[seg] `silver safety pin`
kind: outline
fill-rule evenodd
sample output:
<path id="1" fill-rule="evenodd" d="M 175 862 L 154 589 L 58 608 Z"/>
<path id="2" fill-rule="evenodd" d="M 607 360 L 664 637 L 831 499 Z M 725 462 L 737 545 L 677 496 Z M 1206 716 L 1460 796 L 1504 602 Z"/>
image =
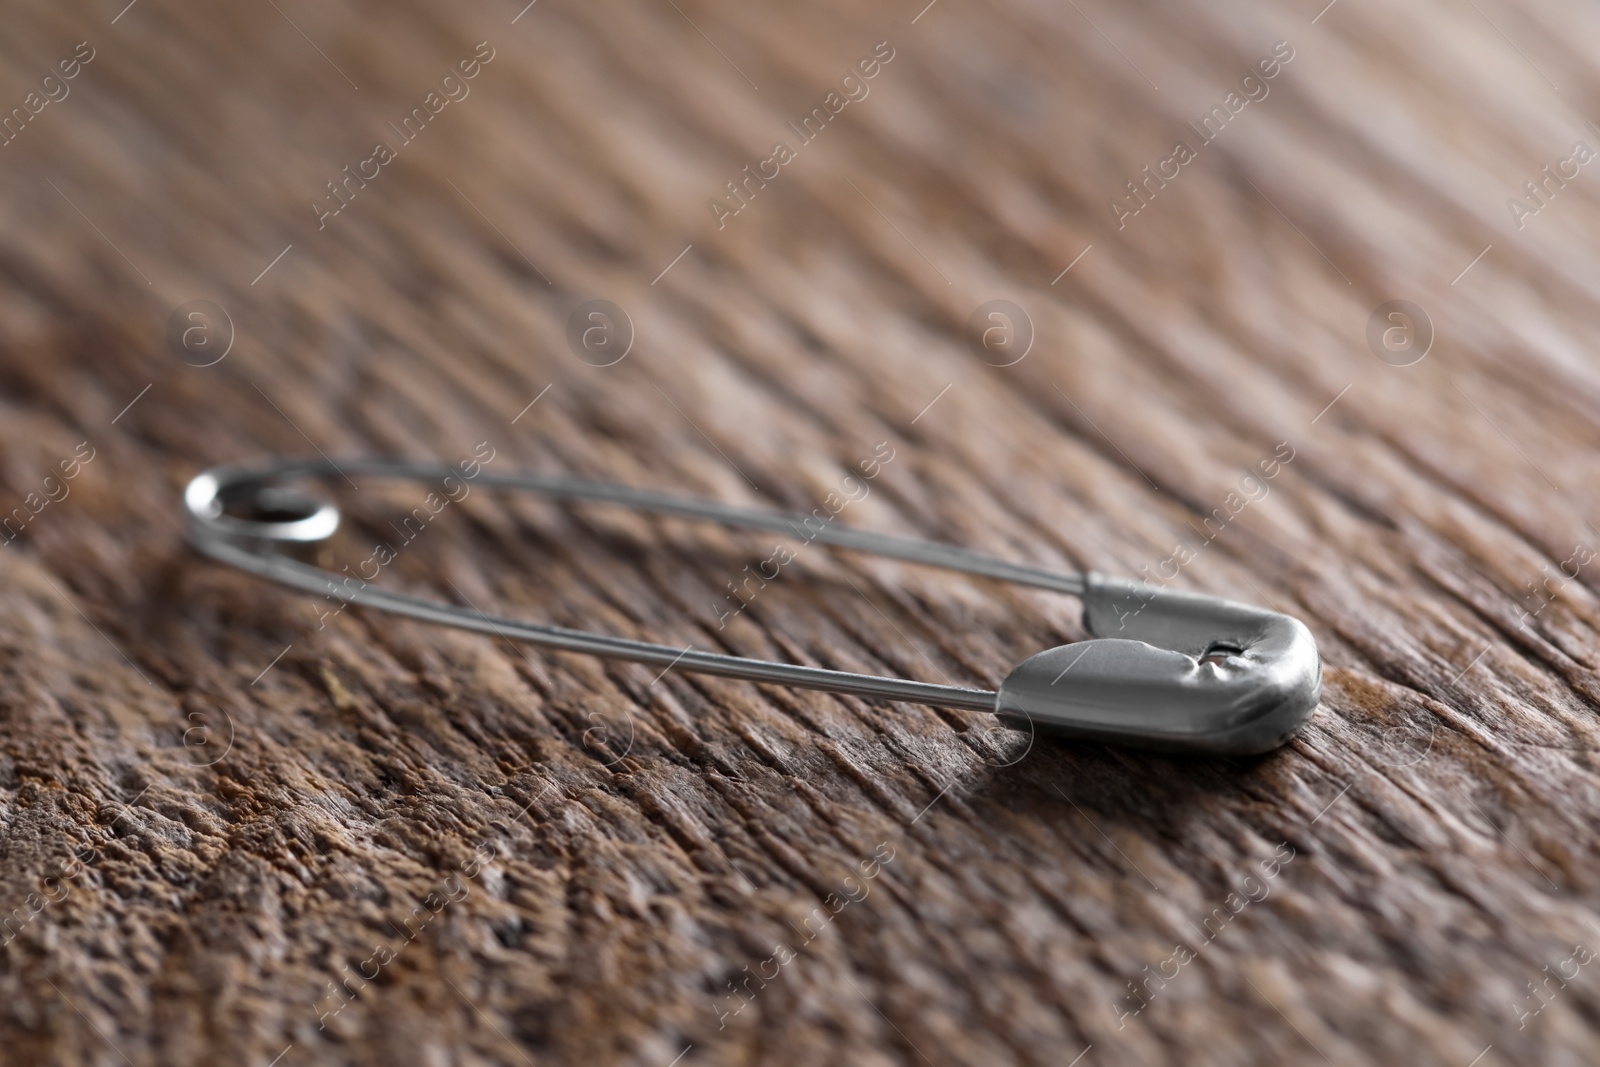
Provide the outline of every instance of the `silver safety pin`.
<path id="1" fill-rule="evenodd" d="M 552 648 L 782 685 L 995 713 L 1010 726 L 1039 725 L 1061 735 L 1147 748 L 1230 754 L 1263 753 L 1288 741 L 1308 719 L 1320 699 L 1321 661 L 1312 633 L 1296 618 L 1241 603 L 1097 574 L 1065 574 L 988 557 L 958 547 L 838 526 L 806 527 L 802 517 L 746 509 L 625 486 L 555 476 L 478 472 L 475 483 L 569 500 L 585 500 L 759 530 L 1077 596 L 1084 603 L 1083 622 L 1093 639 L 1048 649 L 1023 661 L 992 691 L 757 660 L 485 615 L 435 601 L 382 590 L 291 558 L 280 551 L 329 539 L 341 522 L 338 507 L 284 487 L 287 481 L 359 474 L 434 483 L 459 474 L 450 466 L 390 460 L 285 461 L 255 467 L 221 466 L 194 477 L 184 492 L 191 539 L 199 550 L 220 561 L 300 590 L 435 623 L 527 641 Z"/>

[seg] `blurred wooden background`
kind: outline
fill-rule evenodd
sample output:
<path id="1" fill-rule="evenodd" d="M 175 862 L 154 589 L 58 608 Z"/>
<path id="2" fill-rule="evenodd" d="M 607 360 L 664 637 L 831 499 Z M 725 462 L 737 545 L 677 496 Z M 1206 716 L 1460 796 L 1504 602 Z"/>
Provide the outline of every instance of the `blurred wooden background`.
<path id="1" fill-rule="evenodd" d="M 0 40 L 0 386 L 0 652 L 0 1060 L 34 1064 L 1373 1064 L 1589 1064 L 1600 1058 L 1597 662 L 1600 175 L 1573 146 L 1600 149 L 1600 10 L 1573 2 L 1045 3 L 501 2 L 456 5 L 77 1 L 8 5 Z M 808 511 L 880 448 L 893 455 L 840 522 L 938 538 L 1058 568 L 1177 573 L 1176 585 L 1272 605 L 1306 619 L 1325 654 L 1324 703 L 1301 738 L 1262 760 L 1185 760 L 1026 739 L 975 715 L 840 699 L 565 656 L 351 611 L 319 621 L 319 604 L 198 559 L 184 544 L 177 494 L 205 466 L 286 453 L 464 459 L 486 442 L 496 468 L 572 473 Z M 770 539 L 481 493 L 445 512 L 381 580 L 493 611 L 740 653 L 987 686 L 1033 650 L 1081 637 L 1076 603 L 810 547 L 732 619 L 727 587 L 773 553 Z M 352 519 L 335 553 L 354 566 L 422 494 L 374 483 L 342 488 Z M 625 359 L 569 345 L 569 319 L 592 299 L 623 308 Z M 975 311 L 1005 300 L 1021 357 L 968 342 Z M 788 125 L 822 108 L 828 125 L 806 143 Z M 1245 476 L 1281 448 L 1293 456 L 1269 482 Z"/>

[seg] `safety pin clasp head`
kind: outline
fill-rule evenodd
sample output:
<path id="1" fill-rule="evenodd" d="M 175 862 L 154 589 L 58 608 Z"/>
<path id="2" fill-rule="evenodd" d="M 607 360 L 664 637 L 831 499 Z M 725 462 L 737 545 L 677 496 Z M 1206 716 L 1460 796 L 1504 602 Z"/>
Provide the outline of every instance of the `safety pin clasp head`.
<path id="1" fill-rule="evenodd" d="M 1012 721 L 1024 720 L 1057 733 L 1139 747 L 1232 755 L 1260 753 L 1280 746 L 1300 729 L 1320 701 L 1321 664 L 1315 640 L 1304 624 L 1287 615 L 1216 597 L 1168 590 L 1091 573 L 1085 581 L 1084 623 L 1094 638 L 1040 652 L 1012 670 L 997 694 L 996 713 Z"/>

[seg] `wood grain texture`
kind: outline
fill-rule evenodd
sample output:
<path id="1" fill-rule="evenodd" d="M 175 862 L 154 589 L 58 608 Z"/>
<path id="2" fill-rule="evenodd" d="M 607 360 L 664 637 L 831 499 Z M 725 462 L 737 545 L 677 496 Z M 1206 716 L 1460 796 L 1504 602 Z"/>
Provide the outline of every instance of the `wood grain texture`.
<path id="1" fill-rule="evenodd" d="M 1599 747 L 1600 497 L 1591 474 L 1599 434 L 1600 178 L 1573 145 L 1596 147 L 1600 13 L 1579 3 L 1148 3 L 562 3 L 202 5 L 189 0 L 10 5 L 0 18 L 0 105 L 25 109 L 0 157 L 0 512 L 14 516 L 0 558 L 0 1059 L 13 1064 L 1233 1064 L 1582 1065 L 1600 1060 Z M 569 472 L 767 507 L 813 510 L 882 445 L 893 454 L 837 520 L 1067 569 L 1173 574 L 1173 585 L 1269 604 L 1306 620 L 1324 653 L 1324 702 L 1300 739 L 1264 759 L 1199 761 L 1028 739 L 974 714 L 885 705 L 560 655 L 323 605 L 199 559 L 184 544 L 177 494 L 205 466 L 286 453 L 464 459 L 486 442 L 495 468 Z M 383 570 L 383 584 L 532 619 L 750 655 L 991 687 L 1025 654 L 1083 636 L 1074 602 L 807 546 L 733 616 L 729 588 L 774 553 L 772 539 L 480 492 L 448 507 Z M 359 564 L 425 492 L 375 483 L 338 487 L 351 519 L 330 551 L 334 567 Z M 568 317 L 592 298 L 625 308 L 635 337 L 622 362 L 596 367 L 568 347 Z M 968 345 L 969 318 L 991 299 L 1021 306 L 1035 337 L 1020 363 L 993 367 Z M 1380 361 L 1367 341 L 1374 310 L 1395 299 L 1420 305 L 1436 333 L 1425 359 Z M 178 312 L 199 299 L 226 310 L 233 346 L 216 365 L 168 339 Z M 881 45 L 892 55 L 810 142 L 791 129 Z M 792 154 L 736 213 L 728 187 L 782 143 Z M 388 144 L 334 216 L 326 184 L 361 168 Z M 94 55 L 70 81 L 40 82 L 83 41 Z M 483 41 L 492 56 L 469 82 L 442 80 Z M 1282 41 L 1271 80 L 1240 81 Z M 1204 143 L 1194 128 L 1215 104 L 1221 133 Z"/>

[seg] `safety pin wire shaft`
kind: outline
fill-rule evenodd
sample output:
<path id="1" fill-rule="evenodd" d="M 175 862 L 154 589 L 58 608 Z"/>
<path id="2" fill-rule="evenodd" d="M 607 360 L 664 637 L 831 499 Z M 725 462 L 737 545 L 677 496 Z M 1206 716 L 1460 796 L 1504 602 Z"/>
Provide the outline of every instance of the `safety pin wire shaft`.
<path id="1" fill-rule="evenodd" d="M 537 492 L 555 498 L 606 502 L 645 512 L 676 515 L 734 527 L 764 530 L 835 546 L 1073 595 L 1082 596 L 1085 586 L 1083 577 L 997 559 L 956 546 L 827 524 L 815 529 L 805 524 L 814 517 L 740 508 L 700 499 L 618 485 L 565 477 L 481 472 L 475 480 L 480 484 L 506 489 Z M 382 461 L 360 461 L 340 466 L 362 473 L 422 480 L 455 472 L 432 465 Z M 296 465 L 311 474 L 325 473 L 325 464 L 310 461 Z"/>
<path id="2" fill-rule="evenodd" d="M 252 551 L 216 534 L 202 520 L 194 525 L 196 546 L 212 557 L 287 586 L 416 619 L 514 639 L 553 648 L 759 682 L 971 710 L 995 711 L 996 692 L 769 661 L 676 647 L 487 615 L 444 603 L 375 588 L 281 555 Z M 494 475 L 482 471 L 475 480 L 484 486 L 541 493 L 555 498 L 612 503 L 637 510 L 711 521 L 727 526 L 760 529 L 840 547 L 1082 596 L 1083 578 L 1007 562 L 957 547 L 836 526 L 806 527 L 805 517 L 758 511 L 617 485 L 534 475 Z M 290 462 L 248 475 L 247 483 L 331 475 L 336 469 L 375 476 L 434 481 L 456 473 L 446 466 L 382 461 L 351 461 L 334 466 L 326 462 Z"/>

